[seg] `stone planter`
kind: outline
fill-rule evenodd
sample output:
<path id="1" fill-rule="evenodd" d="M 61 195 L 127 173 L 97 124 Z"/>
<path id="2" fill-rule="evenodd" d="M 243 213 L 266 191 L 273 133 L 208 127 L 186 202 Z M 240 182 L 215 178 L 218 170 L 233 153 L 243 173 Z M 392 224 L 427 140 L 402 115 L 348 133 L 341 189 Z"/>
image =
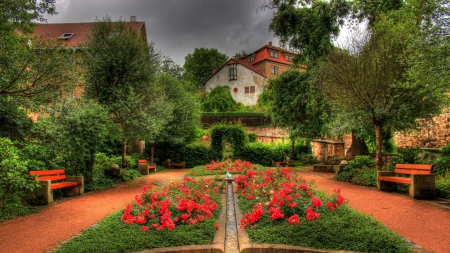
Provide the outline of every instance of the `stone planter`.
<path id="1" fill-rule="evenodd" d="M 126 173 L 126 168 L 118 168 L 120 167 L 116 164 L 113 164 L 110 169 L 104 169 L 104 172 L 105 176 L 116 177 L 118 177 Z"/>

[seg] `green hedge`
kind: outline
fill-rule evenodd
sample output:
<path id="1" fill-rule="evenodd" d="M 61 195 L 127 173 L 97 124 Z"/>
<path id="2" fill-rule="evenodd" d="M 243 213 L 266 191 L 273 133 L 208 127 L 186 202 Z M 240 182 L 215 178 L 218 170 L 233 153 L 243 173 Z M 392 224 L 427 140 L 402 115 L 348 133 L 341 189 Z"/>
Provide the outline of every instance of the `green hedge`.
<path id="1" fill-rule="evenodd" d="M 290 144 L 267 144 L 259 142 L 252 143 L 248 143 L 239 154 L 234 157 L 236 158 L 240 158 L 248 161 L 266 166 L 271 166 L 273 161 L 283 161 L 290 156 L 291 150 Z M 294 148 L 296 153 L 296 157 L 301 157 L 305 154 L 309 154 L 311 151 L 310 145 L 296 144 Z"/>
<path id="2" fill-rule="evenodd" d="M 183 161 L 186 162 L 186 167 L 191 168 L 192 168 L 199 165 L 204 165 L 209 163 L 213 160 L 213 156 L 211 150 L 211 148 L 207 146 L 202 143 L 193 143 L 188 145 L 187 145 L 181 150 L 181 154 L 183 158 Z"/>
<path id="3" fill-rule="evenodd" d="M 266 113 L 254 112 L 203 112 L 201 116 L 204 117 L 265 117 L 269 118 L 268 117 Z"/>

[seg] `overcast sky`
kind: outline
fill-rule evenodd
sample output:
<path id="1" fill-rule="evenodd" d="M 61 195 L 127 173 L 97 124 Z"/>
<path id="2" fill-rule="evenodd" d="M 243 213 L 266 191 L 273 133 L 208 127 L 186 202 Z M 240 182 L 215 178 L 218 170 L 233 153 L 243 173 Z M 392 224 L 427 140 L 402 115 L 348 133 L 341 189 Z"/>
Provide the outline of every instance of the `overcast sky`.
<path id="1" fill-rule="evenodd" d="M 156 48 L 182 66 L 186 55 L 194 52 L 194 48 L 216 48 L 220 52 L 225 54 L 230 58 L 236 53 L 243 50 L 247 53 L 251 53 L 271 41 L 278 46 L 278 41 L 268 29 L 269 24 L 272 17 L 272 10 L 261 11 L 257 8 L 269 0 L 56 0 L 57 15 L 47 17 L 49 23 L 95 22 L 96 18 L 100 20 L 108 15 L 114 21 L 121 19 L 129 21 L 131 16 L 136 16 L 138 21 L 145 21 L 148 40 L 154 42 Z"/>

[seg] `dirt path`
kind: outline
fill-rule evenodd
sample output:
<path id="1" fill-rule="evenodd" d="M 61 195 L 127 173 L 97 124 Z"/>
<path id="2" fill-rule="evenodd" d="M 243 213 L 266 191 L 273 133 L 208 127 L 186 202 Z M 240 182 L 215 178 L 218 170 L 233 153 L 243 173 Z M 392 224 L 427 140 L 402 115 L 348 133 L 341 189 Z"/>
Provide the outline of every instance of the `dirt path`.
<path id="1" fill-rule="evenodd" d="M 157 180 L 172 180 L 179 179 L 187 170 L 178 169 L 149 175 L 105 191 L 88 194 L 43 208 L 39 213 L 6 221 L 0 223 L 0 252 L 17 253 L 43 252 L 50 249 L 96 223 L 104 217 L 132 202 L 135 195 L 140 194 L 144 185 L 150 185 Z M 315 173 L 309 170 L 301 173 L 305 179 L 315 181 L 318 188 L 330 192 L 337 188 L 341 189 L 342 195 L 347 199 L 350 206 L 374 217 L 399 234 L 426 249 L 440 253 L 450 253 L 450 210 L 439 207 L 423 201 L 418 201 L 407 197 L 381 192 L 375 189 L 357 186 L 331 179 L 332 174 L 320 173 Z"/>
<path id="2" fill-rule="evenodd" d="M 152 174 L 107 190 L 85 195 L 45 207 L 38 213 L 27 216 L 5 221 L 0 223 L 0 252 L 17 253 L 23 253 L 42 252 L 53 248 L 61 242 L 70 238 L 81 231 L 93 225 L 106 216 L 132 202 L 136 194 L 141 194 L 143 185 L 150 185 L 156 180 L 167 180 L 180 178 L 187 170 L 185 169 L 178 169 L 167 172 Z"/>
<path id="3" fill-rule="evenodd" d="M 379 191 L 375 188 L 362 187 L 331 179 L 334 174 L 322 173 L 315 173 L 310 170 L 300 173 L 306 180 L 314 180 L 318 188 L 328 191 L 330 193 L 337 188 L 341 188 L 341 194 L 348 200 L 348 204 L 355 209 L 372 216 L 394 231 L 416 244 L 430 251 L 441 253 L 450 253 L 450 209 L 445 208 L 433 205 L 436 201 L 423 201 L 415 200 L 406 196 L 392 194 Z"/>

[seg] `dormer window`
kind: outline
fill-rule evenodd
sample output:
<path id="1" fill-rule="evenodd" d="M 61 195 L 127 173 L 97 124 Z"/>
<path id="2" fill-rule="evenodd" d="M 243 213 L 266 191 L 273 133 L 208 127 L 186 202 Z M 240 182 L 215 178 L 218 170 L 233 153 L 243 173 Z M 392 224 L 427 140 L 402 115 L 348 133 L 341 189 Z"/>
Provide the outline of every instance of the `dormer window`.
<path id="1" fill-rule="evenodd" d="M 288 61 L 292 62 L 293 60 L 293 56 L 289 54 L 285 54 L 285 59 Z"/>
<path id="2" fill-rule="evenodd" d="M 74 36 L 74 33 L 65 33 L 59 37 L 59 39 L 66 40 L 68 40 Z"/>
<path id="3" fill-rule="evenodd" d="M 250 62 L 250 63 L 254 61 L 255 57 L 254 53 L 253 55 L 249 56 L 248 58 L 248 62 Z"/>
<path id="4" fill-rule="evenodd" d="M 270 50 L 270 56 L 273 58 L 278 58 L 278 51 L 276 51 Z"/>

